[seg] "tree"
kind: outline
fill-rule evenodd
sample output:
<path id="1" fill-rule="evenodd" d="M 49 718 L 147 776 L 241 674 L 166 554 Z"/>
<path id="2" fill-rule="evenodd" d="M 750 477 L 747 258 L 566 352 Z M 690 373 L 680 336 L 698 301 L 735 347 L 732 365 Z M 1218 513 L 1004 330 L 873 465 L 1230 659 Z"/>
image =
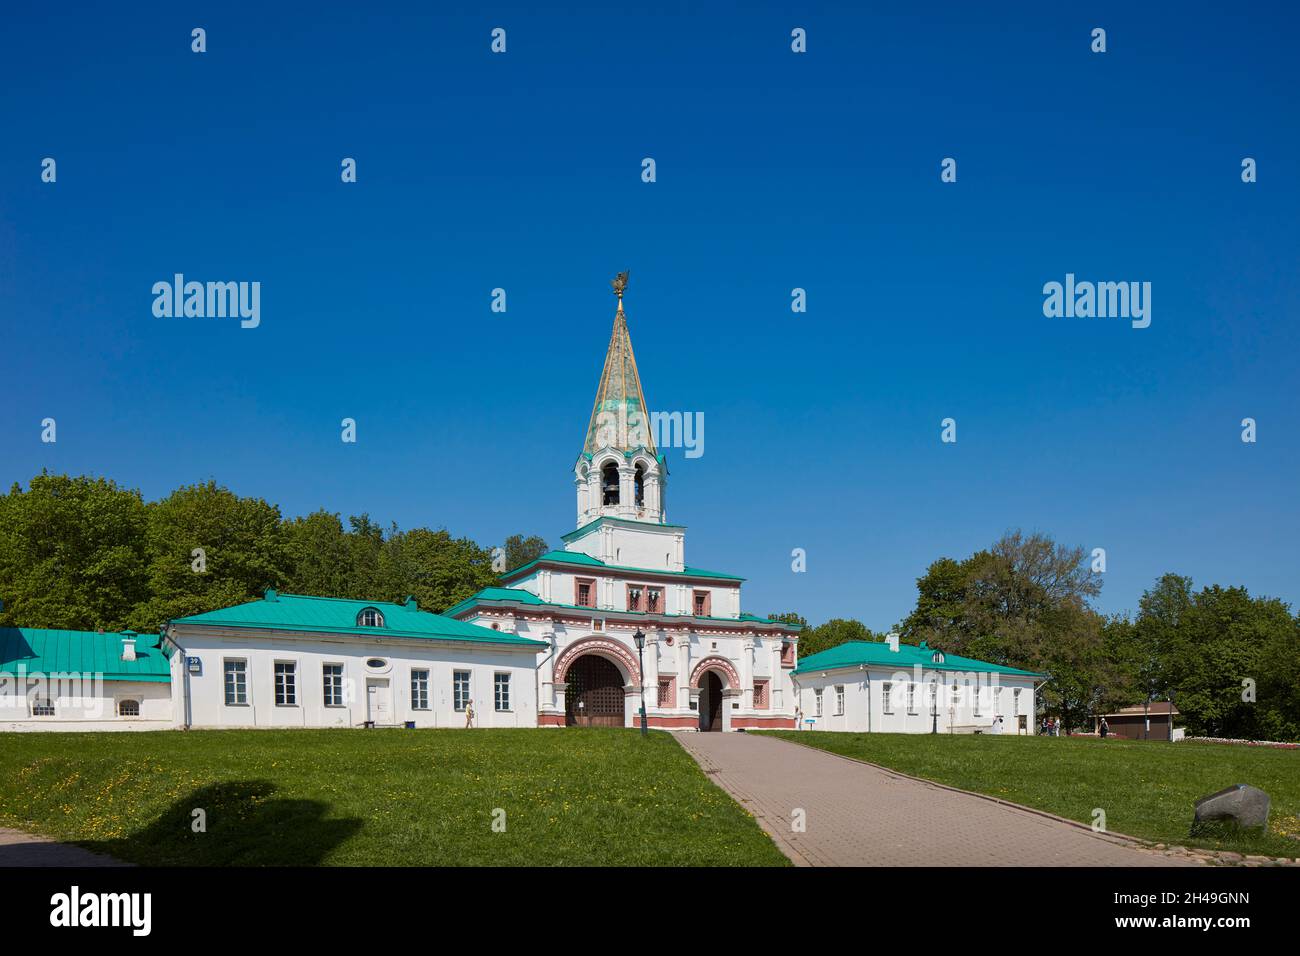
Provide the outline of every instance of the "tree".
<path id="1" fill-rule="evenodd" d="M 507 538 L 504 545 L 505 559 L 505 569 L 509 571 L 522 567 L 537 559 L 549 550 L 547 542 L 539 536 L 530 536 L 526 538 L 516 533 Z"/>
<path id="2" fill-rule="evenodd" d="M 5 600 L 0 625 L 46 628 L 119 630 L 125 626 L 134 606 L 146 597 L 148 585 L 145 569 L 145 506 L 139 491 L 122 489 L 109 479 L 43 474 L 33 478 L 26 493 L 17 483 L 0 501 L 0 597 Z"/>
<path id="3" fill-rule="evenodd" d="M 828 621 L 814 628 L 801 632 L 799 640 L 799 656 L 803 658 L 851 641 L 874 641 L 879 638 L 861 622 L 854 619 L 844 619 L 836 618 Z"/>
<path id="4" fill-rule="evenodd" d="M 131 626 L 140 632 L 154 631 L 171 619 L 204 612 L 256 599 L 268 588 L 282 586 L 289 565 L 281 531 L 281 518 L 278 508 L 259 498 L 244 498 L 210 481 L 180 488 L 166 498 L 147 506 L 147 533 L 149 597 L 134 608 L 130 616 Z"/>

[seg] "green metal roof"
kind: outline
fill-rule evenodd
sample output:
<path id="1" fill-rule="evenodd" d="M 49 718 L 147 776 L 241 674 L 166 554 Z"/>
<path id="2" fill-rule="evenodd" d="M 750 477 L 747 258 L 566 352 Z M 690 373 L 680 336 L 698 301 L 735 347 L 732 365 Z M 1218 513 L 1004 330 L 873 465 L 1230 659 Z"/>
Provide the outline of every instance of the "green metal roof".
<path id="1" fill-rule="evenodd" d="M 924 670 L 984 672 L 1033 677 L 1045 677 L 1045 675 L 945 653 L 943 663 L 937 663 L 932 660 L 934 649 L 900 643 L 898 652 L 892 652 L 886 642 L 851 641 L 801 659 L 793 674 L 798 674 L 864 665 L 894 666 L 908 671 L 919 665 Z"/>
<path id="2" fill-rule="evenodd" d="M 413 599 L 404 604 L 285 594 L 268 591 L 265 599 L 177 619 L 171 623 L 179 624 L 335 633 L 360 637 L 434 639 L 514 645 L 536 648 L 546 648 L 546 643 L 465 623 L 446 616 L 419 610 Z M 384 627 L 363 627 L 356 624 L 359 613 L 366 608 L 375 608 L 384 616 Z"/>
<path id="3" fill-rule="evenodd" d="M 686 526 L 655 522 L 650 522 L 605 515 L 592 520 L 573 531 L 561 536 L 561 540 L 568 542 L 585 536 L 605 523 L 624 524 L 660 529 L 677 530 L 684 530 Z"/>
<path id="4" fill-rule="evenodd" d="M 715 621 L 729 623 L 750 623 L 772 625 L 795 631 L 801 630 L 801 626 L 768 619 L 750 614 L 742 614 L 737 618 L 723 618 L 607 609 L 544 601 L 530 591 L 517 588 L 492 587 L 484 589 L 447 610 L 446 614 L 450 616 L 457 615 L 479 604 L 513 602 L 533 606 L 540 606 L 577 611 L 604 616 L 670 618 L 684 617 L 696 620 Z"/>
<path id="5" fill-rule="evenodd" d="M 21 666 L 27 673 L 100 675 L 104 680 L 123 680 L 153 682 L 170 682 L 170 670 L 167 656 L 157 646 L 159 636 L 128 633 L 6 627 L 0 629 L 0 670 L 12 675 Z M 136 636 L 136 661 L 121 661 L 123 636 Z"/>
<path id="6" fill-rule="evenodd" d="M 548 552 L 531 562 L 502 575 L 502 579 L 515 577 L 541 563 L 557 563 L 583 567 L 589 567 L 622 572 L 628 572 L 640 575 L 654 575 L 693 578 L 709 578 L 728 581 L 743 582 L 744 578 L 734 575 L 687 566 L 680 572 L 627 566 L 611 565 L 584 553 L 558 550 Z"/>

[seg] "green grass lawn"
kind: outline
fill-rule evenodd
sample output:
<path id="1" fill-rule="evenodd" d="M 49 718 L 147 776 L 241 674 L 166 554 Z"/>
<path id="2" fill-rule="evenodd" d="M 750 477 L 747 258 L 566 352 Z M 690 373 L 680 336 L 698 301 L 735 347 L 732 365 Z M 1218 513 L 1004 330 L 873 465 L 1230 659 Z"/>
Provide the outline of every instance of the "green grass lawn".
<path id="1" fill-rule="evenodd" d="M 1300 750 L 1208 744 L 1066 738 L 972 735 L 849 734 L 832 732 L 772 731 L 768 733 L 956 787 L 1001 798 L 1091 825 L 1095 808 L 1105 809 L 1107 829 L 1159 842 L 1296 858 L 1300 851 Z M 1269 833 L 1254 835 L 1242 833 L 1195 837 L 1190 834 L 1195 799 L 1237 783 L 1253 784 L 1271 797 Z"/>
<path id="2" fill-rule="evenodd" d="M 0 825 L 34 831 L 136 863 L 156 865 L 633 865 L 684 866 L 787 865 L 787 861 L 753 819 L 705 775 L 669 734 L 656 731 L 643 740 L 635 730 L 405 730 L 401 729 L 0 734 Z M 206 833 L 192 832 L 194 809 L 206 811 Z M 496 808 L 505 810 L 505 832 L 492 830 Z"/>

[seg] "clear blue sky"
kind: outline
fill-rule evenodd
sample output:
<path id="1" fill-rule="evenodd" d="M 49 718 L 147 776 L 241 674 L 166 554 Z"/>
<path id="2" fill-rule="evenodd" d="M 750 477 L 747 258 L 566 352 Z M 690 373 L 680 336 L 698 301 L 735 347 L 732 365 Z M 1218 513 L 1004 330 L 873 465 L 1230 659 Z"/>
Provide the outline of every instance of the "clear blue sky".
<path id="1" fill-rule="evenodd" d="M 1163 571 L 1300 602 L 1296 363 L 1300 335 L 1297 15 L 1292 4 L 926 4 L 909 13 L 813 5 L 668 4 L 657 14 L 570 3 L 554 14 L 496 5 L 480 15 L 444 15 L 433 5 L 157 4 L 11 7 L 0 40 L 0 375 L 0 481 L 25 483 L 42 469 L 106 475 L 151 497 L 208 477 L 298 515 L 319 508 L 450 530 L 492 544 L 517 531 L 557 539 L 575 524 L 572 477 L 612 320 L 609 278 L 631 268 L 627 311 L 650 406 L 705 413 L 705 456 L 671 453 L 670 520 L 688 525 L 688 562 L 746 575 L 745 609 L 856 617 L 883 630 L 912 608 L 915 579 L 939 556 L 965 557 L 1015 526 L 1108 552 L 1102 610 L 1127 610 Z M 243 331 L 234 320 L 155 319 L 150 286 L 179 272 L 192 279 L 261 281 L 262 327 Z M 1083 279 L 1152 282 L 1152 323 L 1043 317 L 1041 286 L 1070 272 Z M 340 183 L 342 157 L 357 158 L 359 183 Z M 338 440 L 343 416 L 358 420 L 358 444 Z M 58 444 L 40 443 L 41 418 L 58 420 Z M 939 162 L 957 158 L 958 183 L 940 184 Z M 207 28 L 208 53 L 190 53 L 192 27 Z M 940 420 L 957 419 L 958 443 L 940 444 Z M 489 32 L 505 27 L 509 52 L 491 55 Z M 808 54 L 789 51 L 794 26 L 808 30 Z M 1089 52 L 1094 26 L 1108 30 L 1108 53 Z M 1239 422 L 1256 418 L 1260 441 L 1242 444 Z M 1240 161 L 1258 160 L 1259 183 L 1241 183 Z M 488 310 L 493 287 L 507 289 L 508 313 Z M 807 314 L 789 310 L 794 286 L 808 289 Z M 45 156 L 58 160 L 57 184 L 39 182 Z M 793 547 L 807 549 L 808 573 L 791 573 Z M 640 161 L 656 158 L 658 182 L 642 184 Z"/>

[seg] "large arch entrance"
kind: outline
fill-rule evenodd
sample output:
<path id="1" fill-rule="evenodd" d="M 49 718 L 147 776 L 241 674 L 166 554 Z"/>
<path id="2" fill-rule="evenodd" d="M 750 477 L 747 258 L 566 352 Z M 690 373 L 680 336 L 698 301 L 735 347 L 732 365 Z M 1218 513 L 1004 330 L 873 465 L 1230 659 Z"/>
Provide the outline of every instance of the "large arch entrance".
<path id="1" fill-rule="evenodd" d="M 710 670 L 705 672 L 700 681 L 699 712 L 699 730 L 703 732 L 721 732 L 723 728 L 723 684 L 716 672 Z"/>
<path id="2" fill-rule="evenodd" d="M 568 685 L 565 696 L 566 714 L 566 726 L 599 726 L 622 727 L 625 721 L 625 704 L 624 679 L 617 666 L 605 657 L 589 652 L 574 659 L 568 668 L 566 677 Z"/>

